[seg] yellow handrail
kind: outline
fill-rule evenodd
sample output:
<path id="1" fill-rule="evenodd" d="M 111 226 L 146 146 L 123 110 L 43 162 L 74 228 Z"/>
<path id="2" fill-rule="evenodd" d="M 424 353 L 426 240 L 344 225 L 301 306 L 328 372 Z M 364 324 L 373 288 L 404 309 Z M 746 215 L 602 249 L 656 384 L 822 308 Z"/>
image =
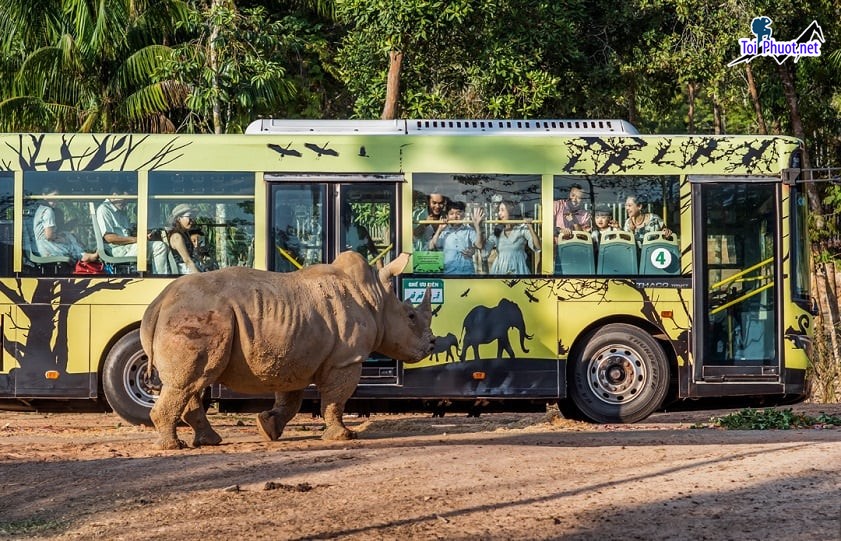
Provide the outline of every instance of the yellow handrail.
<path id="1" fill-rule="evenodd" d="M 774 282 L 770 282 L 770 283 L 756 289 L 752 290 L 745 294 L 732 300 L 729 302 L 710 310 L 710 315 L 714 315 L 736 304 L 740 303 L 757 294 L 761 292 L 774 286 Z"/>
<path id="2" fill-rule="evenodd" d="M 304 267 L 288 252 L 276 244 L 276 249 L 278 250 L 279 254 L 290 262 L 298 269 L 300 269 Z"/>
<path id="3" fill-rule="evenodd" d="M 374 265 L 389 252 L 393 247 L 393 243 L 391 243 L 383 249 L 380 253 L 369 262 L 370 265 Z"/>
<path id="4" fill-rule="evenodd" d="M 737 273 L 721 281 L 710 286 L 711 289 L 716 289 L 721 286 L 736 280 L 744 275 L 773 261 L 773 257 L 767 259 Z"/>

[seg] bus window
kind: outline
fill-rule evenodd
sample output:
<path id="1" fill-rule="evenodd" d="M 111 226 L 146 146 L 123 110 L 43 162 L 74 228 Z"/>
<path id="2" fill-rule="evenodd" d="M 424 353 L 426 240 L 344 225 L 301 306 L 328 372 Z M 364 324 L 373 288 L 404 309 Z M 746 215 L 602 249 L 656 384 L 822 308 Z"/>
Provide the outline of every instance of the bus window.
<path id="1" fill-rule="evenodd" d="M 44 276 L 67 275 L 72 273 L 76 260 L 99 260 L 107 264 L 112 261 L 109 257 L 118 255 L 117 250 L 127 251 L 131 248 L 127 245 L 110 245 L 103 237 L 107 232 L 95 233 L 101 228 L 96 219 L 98 209 L 112 200 L 117 201 L 113 194 L 119 194 L 126 229 L 118 233 L 133 236 L 136 229 L 136 212 L 137 174 L 132 172 L 48 171 L 26 171 L 24 175 L 24 195 L 23 252 L 24 270 Z M 113 272 L 134 272 L 136 268 L 136 243 L 130 264 L 122 265 L 120 269 L 108 268 Z"/>
<path id="2" fill-rule="evenodd" d="M 160 236 L 163 242 L 169 244 L 171 274 L 182 274 L 205 271 L 234 266 L 253 266 L 254 218 L 254 174 L 244 172 L 171 172 L 151 171 L 149 175 L 148 227 L 154 239 Z"/>
<path id="3" fill-rule="evenodd" d="M 342 184 L 340 186 L 339 233 L 338 252 L 350 250 L 356 251 L 364 256 L 368 261 L 376 266 L 381 266 L 390 262 L 395 254 L 394 226 L 395 222 L 395 186 L 391 184 L 376 185 L 368 184 Z"/>
<path id="4" fill-rule="evenodd" d="M 322 184 L 271 184 L 271 195 L 269 248 L 270 258 L 270 270 L 281 272 L 290 272 L 299 268 L 326 262 L 324 234 L 326 230 L 324 213 L 326 197 L 326 186 Z"/>
<path id="5" fill-rule="evenodd" d="M 412 216 L 413 242 L 415 251 L 413 257 L 414 273 L 526 275 L 538 273 L 540 256 L 540 223 L 543 218 L 540 205 L 541 176 L 537 175 L 468 174 L 443 174 L 422 173 L 413 175 L 414 182 Z M 458 217 L 456 223 L 451 219 L 447 225 L 438 223 L 449 213 Z M 475 223 L 477 216 L 483 216 L 479 224 Z"/>
<path id="6" fill-rule="evenodd" d="M 12 172 L 0 172 L 0 276 L 7 277 L 12 275 L 13 255 L 13 204 L 14 200 L 13 195 L 13 182 L 14 178 Z"/>
<path id="7" fill-rule="evenodd" d="M 555 249 L 555 274 L 588 276 L 595 275 L 674 275 L 680 273 L 679 228 L 679 178 L 674 176 L 556 176 L 554 180 L 553 211 L 553 245 Z"/>

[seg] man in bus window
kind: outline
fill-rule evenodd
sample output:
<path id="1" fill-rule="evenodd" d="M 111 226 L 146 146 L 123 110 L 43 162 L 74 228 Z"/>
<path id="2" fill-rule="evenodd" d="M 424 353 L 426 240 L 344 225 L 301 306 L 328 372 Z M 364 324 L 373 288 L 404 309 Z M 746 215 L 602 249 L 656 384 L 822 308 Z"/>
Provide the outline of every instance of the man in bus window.
<path id="1" fill-rule="evenodd" d="M 428 197 L 426 213 L 421 212 L 414 217 L 414 221 L 433 220 L 439 221 L 444 218 L 448 201 L 446 197 L 437 190 L 433 190 Z M 415 248 L 419 251 L 426 250 L 430 240 L 434 234 L 436 228 L 431 224 L 418 224 L 413 231 L 415 242 Z"/>
<path id="2" fill-rule="evenodd" d="M 466 203 L 455 201 L 450 201 L 448 208 L 446 220 L 436 230 L 428 245 L 428 250 L 444 250 L 444 274 L 475 274 L 473 255 L 484 247 L 484 240 L 482 225 L 485 216 L 484 211 L 480 206 L 476 206 L 473 210 L 471 218 L 471 226 L 463 222 Z"/>
<path id="3" fill-rule="evenodd" d="M 42 256 L 63 256 L 86 262 L 98 261 L 99 255 L 95 251 L 91 252 L 85 249 L 75 235 L 68 231 L 60 231 L 57 224 L 59 221 L 56 216 L 57 202 L 55 198 L 58 194 L 58 189 L 48 185 L 44 190 L 44 199 L 39 203 L 33 218 L 33 230 L 37 252 Z"/>
<path id="4" fill-rule="evenodd" d="M 98 206 L 96 212 L 96 217 L 99 228 L 105 242 L 105 248 L 110 250 L 112 257 L 137 256 L 137 246 L 136 227 L 133 227 L 125 210 L 126 200 L 115 194 Z M 168 274 L 173 271 L 169 270 L 168 251 L 166 244 L 160 240 L 152 240 L 152 234 L 148 234 L 148 252 L 152 257 L 152 274 Z"/>
<path id="5" fill-rule="evenodd" d="M 584 208 L 583 204 L 584 194 L 582 187 L 578 184 L 573 184 L 570 188 L 568 198 L 554 201 L 553 209 L 554 211 L 554 238 L 556 245 L 559 238 L 566 239 L 572 237 L 572 231 L 584 231 L 588 232 L 592 229 L 590 212 Z"/>

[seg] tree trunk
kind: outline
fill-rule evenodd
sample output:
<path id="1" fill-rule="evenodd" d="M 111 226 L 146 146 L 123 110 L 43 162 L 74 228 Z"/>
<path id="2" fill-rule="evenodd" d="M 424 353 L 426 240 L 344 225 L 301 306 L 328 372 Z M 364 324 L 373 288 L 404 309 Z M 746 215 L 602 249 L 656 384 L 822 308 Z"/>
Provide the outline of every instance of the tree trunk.
<path id="1" fill-rule="evenodd" d="M 399 102 L 400 92 L 399 88 L 402 68 L 403 51 L 389 51 L 389 68 L 388 72 L 385 102 L 381 118 L 385 120 L 394 119 L 397 117 L 397 111 Z"/>
<path id="2" fill-rule="evenodd" d="M 763 115 L 760 102 L 757 88 L 754 80 L 750 63 L 745 63 L 745 70 L 747 78 L 748 88 L 753 104 L 757 120 L 759 134 L 764 135 L 768 134 L 767 126 Z"/>
<path id="3" fill-rule="evenodd" d="M 716 135 L 720 135 L 724 132 L 723 128 L 723 124 L 720 104 L 717 98 L 717 95 L 713 95 L 713 111 L 714 133 Z"/>
<path id="4" fill-rule="evenodd" d="M 212 74 L 213 97 L 212 114 L 214 134 L 223 134 L 220 98 L 218 51 L 216 42 L 218 38 L 219 30 L 215 25 L 211 30 L 209 41 L 209 57 L 210 67 Z M 224 0 L 213 0 L 211 10 L 215 10 L 222 7 Z"/>
<path id="5" fill-rule="evenodd" d="M 695 83 L 690 81 L 687 85 L 688 97 L 688 134 L 695 134 L 695 127 L 694 123 L 695 111 L 696 87 Z"/>
<path id="6" fill-rule="evenodd" d="M 820 318 L 817 328 L 822 329 L 829 338 L 831 362 L 836 367 L 841 366 L 841 352 L 839 352 L 838 323 L 838 312 L 837 299 L 833 294 L 831 298 L 828 294 L 832 287 L 826 268 L 817 268 L 813 253 L 812 264 L 812 274 L 815 279 L 812 284 L 812 293 L 818 299 Z M 794 77 L 790 64 L 784 63 L 777 66 L 787 103 L 789 107 L 790 121 L 794 135 L 804 143 L 802 151 L 802 168 L 811 169 L 809 154 L 805 144 L 805 133 L 799 111 L 799 106 Z M 812 226 L 819 230 L 824 227 L 823 208 L 815 184 L 808 181 L 805 186 L 808 201 L 813 218 Z M 812 178 L 811 172 L 807 172 L 804 176 L 807 181 Z"/>

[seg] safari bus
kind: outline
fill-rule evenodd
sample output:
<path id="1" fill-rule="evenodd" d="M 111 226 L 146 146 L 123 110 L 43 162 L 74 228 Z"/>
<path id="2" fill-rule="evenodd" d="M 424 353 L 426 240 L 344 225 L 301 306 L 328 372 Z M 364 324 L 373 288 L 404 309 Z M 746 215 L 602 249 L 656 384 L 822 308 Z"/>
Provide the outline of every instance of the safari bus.
<path id="1" fill-rule="evenodd" d="M 812 333 L 805 193 L 800 180 L 800 141 L 784 136 L 734 135 L 643 135 L 621 120 L 427 120 L 323 121 L 266 119 L 253 122 L 242 135 L 23 133 L 0 134 L 0 407 L 13 410 L 111 409 L 131 423 L 145 423 L 161 386 L 138 341 L 140 321 L 148 304 L 179 275 L 240 265 L 280 273 L 331 261 L 343 250 L 357 250 L 377 267 L 408 251 L 413 257 L 395 284 L 397 294 L 416 303 L 431 290 L 435 353 L 412 365 L 374 353 L 363 364 L 362 376 L 350 407 L 370 410 L 433 408 L 533 409 L 556 401 L 565 412 L 597 423 L 636 422 L 673 401 L 711 397 L 759 397 L 786 402 L 804 396 Z M 265 397 L 239 395 L 217 384 L 205 394 L 222 411 L 243 411 Z"/>

